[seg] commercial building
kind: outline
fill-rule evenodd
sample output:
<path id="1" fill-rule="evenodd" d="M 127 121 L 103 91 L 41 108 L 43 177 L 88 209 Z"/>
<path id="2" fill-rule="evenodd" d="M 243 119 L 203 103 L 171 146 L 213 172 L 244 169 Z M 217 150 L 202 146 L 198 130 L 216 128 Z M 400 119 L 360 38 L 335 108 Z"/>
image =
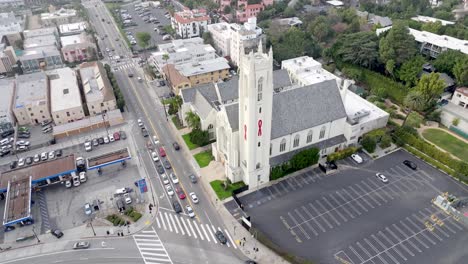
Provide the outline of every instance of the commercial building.
<path id="1" fill-rule="evenodd" d="M 48 75 L 50 82 L 50 95 L 51 115 L 56 125 L 73 122 L 85 118 L 82 103 L 76 72 L 70 68 L 67 67 L 54 70 L 48 73 Z"/>
<path id="2" fill-rule="evenodd" d="M 13 101 L 15 89 L 15 81 L 13 80 L 4 79 L 0 80 L 0 94 L 3 96 L 0 96 L 0 124 L 6 123 L 10 123 L 14 124 L 15 123 L 15 119 L 12 110 Z"/>
<path id="3" fill-rule="evenodd" d="M 224 58 L 220 57 L 215 59 L 200 61 L 202 62 L 180 64 L 175 66 L 171 64 L 164 67 L 163 70 L 164 74 L 175 94 L 179 94 L 179 89 L 184 88 L 191 87 L 196 85 L 214 82 L 218 82 L 227 79 L 229 76 L 229 71 L 230 67 L 227 60 Z"/>
<path id="4" fill-rule="evenodd" d="M 210 18 L 204 9 L 195 9 L 191 10 L 187 8 L 184 10 L 179 12 L 175 12 L 173 17 L 171 19 L 172 28 L 175 30 L 176 34 L 182 38 L 187 38 L 200 37 L 203 31 L 207 31 L 207 26 L 210 22 Z"/>
<path id="5" fill-rule="evenodd" d="M 85 22 L 76 22 L 78 23 L 64 24 L 63 24 L 59 26 L 59 30 L 60 36 L 65 36 L 81 34 L 81 33 L 85 32 L 85 31 L 87 27 L 87 23 Z"/>
<path id="6" fill-rule="evenodd" d="M 303 150 L 314 147 L 319 149 L 322 158 L 331 153 L 357 143 L 362 134 L 373 129 L 384 127 L 389 117 L 387 113 L 349 91 L 352 81 L 342 80 L 321 68 L 320 64 L 308 56 L 284 61 L 281 70 L 273 71 L 273 51 L 264 54 L 260 44 L 256 52 L 252 52 L 247 55 L 242 54 L 239 76 L 225 82 L 206 84 L 182 90 L 181 95 L 183 101 L 182 114 L 192 110 L 200 116 L 202 129 L 207 129 L 209 133 L 215 133 L 216 141 L 212 146 L 212 155 L 224 165 L 227 177 L 233 182 L 242 181 L 252 188 L 268 182 L 271 168 L 280 165 L 289 160 L 297 153 Z"/>
<path id="7" fill-rule="evenodd" d="M 49 81 L 47 75 L 43 72 L 38 72 L 22 75 L 18 75 L 16 78 L 16 91 L 13 108 L 13 112 L 19 125 L 38 124 L 43 121 L 51 120 L 49 96 Z"/>
<path id="8" fill-rule="evenodd" d="M 1 0 L 0 3 L 0 8 L 15 7 L 20 7 L 25 5 L 25 1 L 23 0 Z"/>
<path id="9" fill-rule="evenodd" d="M 14 45 L 15 41 L 21 39 L 21 35 L 20 34 L 23 30 L 22 20 L 17 18 L 13 12 L 8 12 L 10 13 L 0 13 L 0 39 L 4 37 L 6 37 L 10 45 Z"/>
<path id="10" fill-rule="evenodd" d="M 83 33 L 76 35 L 72 35 L 64 36 L 59 39 L 61 39 L 62 49 L 61 49 L 64 60 L 71 63 L 76 62 L 84 61 L 93 58 L 97 58 L 97 48 L 95 44 L 90 36 L 83 32 Z"/>
<path id="11" fill-rule="evenodd" d="M 51 13 L 42 13 L 41 15 L 41 19 L 42 25 L 47 27 L 50 26 L 56 26 L 73 22 L 77 18 L 77 14 L 76 10 L 72 9 L 68 9 L 62 8 L 61 9 Z"/>
<path id="12" fill-rule="evenodd" d="M 109 112 L 117 108 L 117 104 L 115 96 L 110 82 L 108 78 L 104 67 L 101 62 L 87 62 L 80 64 L 79 71 L 84 92 L 86 104 L 89 112 L 90 116 L 95 116 L 105 112 Z"/>
<path id="13" fill-rule="evenodd" d="M 211 45 L 207 44 L 203 44 L 203 39 L 198 37 L 190 39 L 182 39 L 174 40 L 170 43 L 158 45 L 159 52 L 152 52 L 150 59 L 150 63 L 154 65 L 158 71 L 162 72 L 162 69 L 165 65 L 170 64 L 178 65 L 186 63 L 190 63 L 199 62 L 216 58 L 216 51 Z M 165 57 L 167 54 L 167 58 Z"/>
<path id="14" fill-rule="evenodd" d="M 468 138 L 468 87 L 461 87 L 456 89 L 451 100 L 450 100 L 448 104 L 442 107 L 441 118 L 441 123 L 448 128 L 466 138 Z"/>
<path id="15" fill-rule="evenodd" d="M 63 67 L 62 57 L 59 50 L 60 46 L 57 29 L 53 27 L 44 28 L 33 30 L 28 30 L 23 32 L 24 38 L 24 50 L 19 58 L 23 71 L 27 73 L 43 70 L 50 70 Z"/>
<path id="16" fill-rule="evenodd" d="M 17 58 L 14 50 L 12 46 L 7 46 L 3 43 L 0 43 L 0 74 L 11 73 L 14 71 L 14 67 L 16 66 Z"/>

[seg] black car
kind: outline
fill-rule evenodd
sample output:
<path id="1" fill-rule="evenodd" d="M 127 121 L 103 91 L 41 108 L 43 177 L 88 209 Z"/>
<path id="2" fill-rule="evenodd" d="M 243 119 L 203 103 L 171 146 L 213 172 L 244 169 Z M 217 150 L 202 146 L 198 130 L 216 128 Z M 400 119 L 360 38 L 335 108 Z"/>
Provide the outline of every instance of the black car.
<path id="1" fill-rule="evenodd" d="M 99 139 L 96 138 L 92 139 L 92 145 L 94 146 L 98 146 L 99 144 L 98 140 Z"/>
<path id="2" fill-rule="evenodd" d="M 248 260 L 244 262 L 246 263 L 244 264 L 256 264 L 258 263 L 252 260 Z"/>
<path id="3" fill-rule="evenodd" d="M 57 238 L 60 238 L 64 235 L 63 232 L 58 229 L 55 229 L 51 231 L 51 234 Z"/>
<path id="4" fill-rule="evenodd" d="M 166 160 L 165 162 L 164 160 L 164 167 L 167 169 L 171 169 L 172 168 L 170 162 Z"/>
<path id="5" fill-rule="evenodd" d="M 336 165 L 335 161 L 330 161 L 326 162 L 326 163 L 330 169 L 336 170 L 337 169 L 337 165 Z"/>
<path id="6" fill-rule="evenodd" d="M 25 163 L 29 165 L 33 163 L 33 157 L 28 157 L 25 159 Z"/>
<path id="7" fill-rule="evenodd" d="M 174 149 L 178 151 L 180 148 L 179 144 L 176 142 L 174 142 L 173 145 Z"/>
<path id="8" fill-rule="evenodd" d="M 18 161 L 14 160 L 15 161 L 11 161 L 10 164 L 10 169 L 13 169 L 17 167 L 18 163 Z"/>
<path id="9" fill-rule="evenodd" d="M 159 174 L 163 174 L 164 172 L 164 167 L 163 169 L 162 165 L 157 165 L 157 171 Z"/>
<path id="10" fill-rule="evenodd" d="M 0 157 L 3 157 L 10 153 L 12 151 L 9 149 L 3 149 L 5 150 L 1 150 L 0 153 Z"/>
<path id="11" fill-rule="evenodd" d="M 149 136 L 148 132 L 145 127 L 142 127 L 141 131 L 142 129 L 142 133 L 143 137 L 148 137 Z"/>
<path id="12" fill-rule="evenodd" d="M 182 208 L 178 201 L 174 201 L 173 204 L 174 211 L 177 213 L 181 213 L 182 212 Z"/>
<path id="13" fill-rule="evenodd" d="M 97 139 L 99 140 L 98 141 L 100 145 L 104 144 L 104 139 L 105 138 L 101 137 Z"/>
<path id="14" fill-rule="evenodd" d="M 227 240 L 223 233 L 221 231 L 217 231 L 215 234 L 215 235 L 220 243 L 222 244 L 226 244 L 227 242 Z"/>
<path id="15" fill-rule="evenodd" d="M 30 138 L 30 134 L 23 133 L 19 133 L 17 137 L 20 138 L 24 139 L 29 138 Z"/>
<path id="16" fill-rule="evenodd" d="M 197 179 L 195 175 L 194 174 L 190 174 L 192 175 L 189 175 L 189 179 L 190 179 L 192 183 L 197 183 Z"/>
<path id="17" fill-rule="evenodd" d="M 417 169 L 417 165 L 413 162 L 408 160 L 404 160 L 403 164 L 407 166 L 413 170 L 416 170 Z"/>
<path id="18" fill-rule="evenodd" d="M 127 138 L 126 135 L 127 134 L 123 131 L 119 131 L 120 135 L 120 138 L 124 140 Z"/>
<path id="19" fill-rule="evenodd" d="M 55 151 L 55 156 L 57 157 L 61 157 L 63 153 L 64 152 L 60 149 L 59 149 Z"/>
<path id="20" fill-rule="evenodd" d="M 166 85 L 164 81 L 165 80 L 160 80 L 162 81 L 159 81 L 160 86 L 165 86 Z"/>

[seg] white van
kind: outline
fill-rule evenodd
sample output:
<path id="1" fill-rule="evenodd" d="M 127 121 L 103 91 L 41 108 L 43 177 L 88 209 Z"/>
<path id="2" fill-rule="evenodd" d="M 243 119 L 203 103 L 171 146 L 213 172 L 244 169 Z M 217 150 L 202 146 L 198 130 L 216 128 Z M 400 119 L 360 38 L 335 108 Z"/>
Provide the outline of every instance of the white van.
<path id="1" fill-rule="evenodd" d="M 115 193 L 118 194 L 118 195 L 127 193 L 127 189 L 125 188 L 119 188 L 121 189 L 117 189 Z"/>
<path id="2" fill-rule="evenodd" d="M 77 175 L 73 173 L 72 176 L 73 186 L 77 187 L 78 186 L 80 185 L 80 179 L 78 175 L 77 177 Z"/>
<path id="3" fill-rule="evenodd" d="M 87 181 L 86 172 L 82 171 L 84 172 L 80 172 L 79 175 L 79 179 L 81 183 L 83 183 Z"/>
<path id="4" fill-rule="evenodd" d="M 10 138 L 6 138 L 2 140 L 1 139 L 0 144 L 2 146 L 8 144 L 10 142 L 9 139 Z"/>
<path id="5" fill-rule="evenodd" d="M 171 38 L 171 36 L 169 35 L 164 35 L 162 38 L 163 41 L 170 40 Z"/>

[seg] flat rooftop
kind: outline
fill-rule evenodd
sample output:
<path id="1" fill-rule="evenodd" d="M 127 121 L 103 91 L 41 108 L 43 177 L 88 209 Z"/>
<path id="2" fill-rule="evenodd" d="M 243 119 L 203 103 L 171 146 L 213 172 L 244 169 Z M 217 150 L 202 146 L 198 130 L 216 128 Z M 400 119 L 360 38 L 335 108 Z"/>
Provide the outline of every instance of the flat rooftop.
<path id="1" fill-rule="evenodd" d="M 92 169 L 101 167 L 115 163 L 126 160 L 131 158 L 131 156 L 128 148 L 123 148 L 125 149 L 122 149 L 107 153 L 97 156 L 89 158 L 86 159 L 88 169 Z"/>
<path id="2" fill-rule="evenodd" d="M 368 121 L 376 120 L 389 115 L 389 114 L 375 105 L 356 94 L 349 90 L 348 90 L 344 99 L 343 102 L 347 116 L 351 121 L 354 117 L 359 121 L 355 124 L 370 122 Z"/>
<path id="3" fill-rule="evenodd" d="M 192 63 L 187 63 L 176 66 L 176 70 L 177 68 L 183 76 L 188 77 L 207 73 L 219 71 L 227 69 L 231 68 L 230 67 L 227 60 L 223 57 L 219 57 L 211 60 L 205 60 L 200 62 Z"/>
<path id="4" fill-rule="evenodd" d="M 294 81 L 299 83 L 301 85 L 306 85 L 323 82 L 323 81 L 335 79 L 338 80 L 339 78 L 333 74 L 322 68 L 322 64 L 311 57 L 306 56 L 296 58 L 287 60 L 282 62 L 282 69 L 286 69 L 291 77 L 292 79 L 294 76 Z"/>
<path id="5" fill-rule="evenodd" d="M 0 120 L 5 117 L 9 116 L 11 111 L 10 110 L 12 103 L 12 97 L 14 92 L 15 84 L 13 79 L 2 79 L 4 80 L 0 80 L 0 94 L 3 96 L 0 96 Z"/>
<path id="6" fill-rule="evenodd" d="M 30 166 L 19 168 L 1 173 L 0 176 L 0 192 L 4 192 L 7 191 L 8 183 L 10 181 L 12 182 L 27 179 L 31 176 L 32 184 L 46 179 L 69 173 L 76 170 L 75 158 L 74 154 L 72 154 L 67 156 L 58 158 L 54 160 L 50 160 L 30 165 Z"/>
<path id="7" fill-rule="evenodd" d="M 80 107 L 82 108 L 80 92 L 79 90 L 76 73 L 75 71 L 69 68 L 61 68 L 51 71 L 49 74 L 50 83 L 51 111 L 56 112 L 75 108 Z"/>
<path id="8" fill-rule="evenodd" d="M 15 108 L 20 108 L 25 107 L 29 105 L 39 105 L 46 104 L 48 100 L 47 90 L 48 84 L 47 75 L 43 72 L 38 72 L 22 75 L 18 75 L 16 78 L 16 87 L 17 87 L 15 100 L 14 105 Z"/>
<path id="9" fill-rule="evenodd" d="M 3 221 L 3 225 L 10 225 L 20 221 L 25 220 L 31 216 L 31 177 L 29 177 L 13 182 L 9 182 Z"/>

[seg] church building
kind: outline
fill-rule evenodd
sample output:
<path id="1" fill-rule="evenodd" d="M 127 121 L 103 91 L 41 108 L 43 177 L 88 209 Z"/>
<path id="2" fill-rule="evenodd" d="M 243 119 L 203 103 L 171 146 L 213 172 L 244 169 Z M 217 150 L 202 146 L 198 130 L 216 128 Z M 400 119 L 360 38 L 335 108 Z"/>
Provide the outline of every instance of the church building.
<path id="1" fill-rule="evenodd" d="M 212 144 L 212 153 L 216 160 L 224 164 L 226 176 L 233 182 L 241 181 L 253 188 L 268 182 L 271 168 L 288 161 L 298 152 L 313 147 L 319 148 L 321 157 L 357 143 L 362 134 L 374 129 L 385 126 L 388 120 L 387 113 L 348 90 L 352 82 L 348 80 L 344 80 L 324 70 L 319 63 L 309 57 L 304 57 L 283 61 L 283 69 L 273 72 L 273 49 L 264 54 L 260 44 L 258 50 L 241 56 L 239 74 L 226 82 L 213 83 L 181 90 L 181 96 L 183 100 L 181 115 L 185 116 L 188 111 L 192 111 L 200 116 L 202 129 L 207 129 L 216 142 Z M 344 103 L 349 104 L 349 112 Z"/>

